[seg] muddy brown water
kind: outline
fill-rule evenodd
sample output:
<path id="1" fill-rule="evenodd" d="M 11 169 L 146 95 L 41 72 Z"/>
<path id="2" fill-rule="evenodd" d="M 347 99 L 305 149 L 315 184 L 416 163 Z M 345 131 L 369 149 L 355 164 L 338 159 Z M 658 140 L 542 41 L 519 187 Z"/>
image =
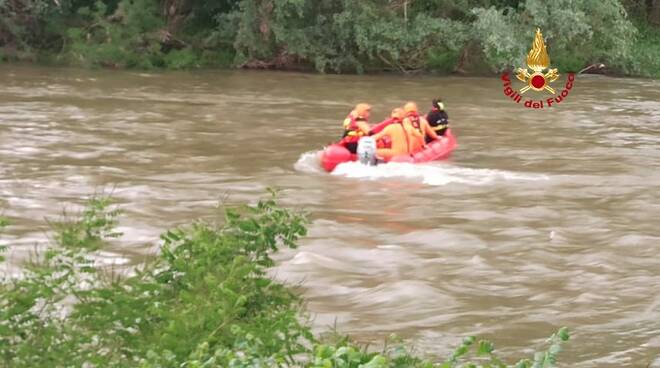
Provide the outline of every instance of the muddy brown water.
<path id="1" fill-rule="evenodd" d="M 393 332 L 410 340 L 423 353 L 443 357 L 466 335 L 479 335 L 493 340 L 501 353 L 510 360 L 531 354 L 556 327 L 569 326 L 575 335 L 560 358 L 570 367 L 642 367 L 660 361 L 660 81 L 579 76 L 567 100 L 551 109 L 532 111 L 505 98 L 499 78 L 368 76 L 333 76 L 262 72 L 216 71 L 152 73 L 48 68 L 0 65 L 0 199 L 4 214 L 15 223 L 1 239 L 11 247 L 2 272 L 13 273 L 45 235 L 44 217 L 56 218 L 65 206 L 74 211 L 84 196 L 109 187 L 125 211 L 120 225 L 125 237 L 98 255 L 99 263 L 130 267 L 154 255 L 160 231 L 200 217 L 215 218 L 219 199 L 229 203 L 254 202 L 270 187 L 280 188 L 282 204 L 309 212 L 312 224 L 299 249 L 281 252 L 272 276 L 300 287 L 317 330 L 322 331 L 333 325 L 361 341 L 377 343 Z M 435 94 L 444 97 L 460 146 L 447 162 L 416 166 L 404 164 L 371 168 L 343 164 L 333 176 L 318 169 L 314 152 L 340 134 L 340 122 L 352 104 L 364 100 L 373 104 L 376 119 L 409 98 L 423 105 Z"/>

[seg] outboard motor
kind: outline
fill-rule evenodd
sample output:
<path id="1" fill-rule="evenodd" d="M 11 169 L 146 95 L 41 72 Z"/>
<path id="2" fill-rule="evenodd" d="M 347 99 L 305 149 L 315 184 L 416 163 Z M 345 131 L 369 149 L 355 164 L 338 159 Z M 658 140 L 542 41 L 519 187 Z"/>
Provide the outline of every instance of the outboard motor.
<path id="1" fill-rule="evenodd" d="M 364 165 L 368 165 L 373 166 L 377 164 L 376 154 L 377 146 L 375 139 L 371 137 L 362 137 L 358 142 L 357 150 L 356 151 L 359 162 Z"/>

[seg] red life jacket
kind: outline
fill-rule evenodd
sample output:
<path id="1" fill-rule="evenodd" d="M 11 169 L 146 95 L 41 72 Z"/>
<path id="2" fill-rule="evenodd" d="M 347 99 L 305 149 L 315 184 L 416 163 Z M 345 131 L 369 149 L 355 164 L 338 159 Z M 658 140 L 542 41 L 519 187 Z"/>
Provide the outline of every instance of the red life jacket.
<path id="1" fill-rule="evenodd" d="M 344 141 L 357 141 L 360 137 L 364 135 L 364 134 L 358 126 L 358 121 L 365 121 L 367 120 L 361 117 L 356 117 L 351 112 L 343 122 L 344 132 L 342 137 Z"/>

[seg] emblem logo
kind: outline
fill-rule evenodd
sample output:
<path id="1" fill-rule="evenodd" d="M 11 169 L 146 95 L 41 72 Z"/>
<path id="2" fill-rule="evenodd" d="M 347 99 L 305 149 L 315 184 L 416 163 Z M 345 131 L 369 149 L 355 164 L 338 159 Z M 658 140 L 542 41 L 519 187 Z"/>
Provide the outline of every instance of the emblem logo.
<path id="1" fill-rule="evenodd" d="M 556 81 L 560 76 L 557 69 L 550 68 L 550 60 L 540 28 L 537 28 L 532 46 L 527 55 L 526 60 L 528 68 L 517 68 L 515 71 L 516 78 L 527 84 L 518 90 L 513 89 L 510 77 L 510 73 L 506 72 L 501 77 L 504 88 L 504 94 L 516 103 L 520 103 L 522 99 L 522 94 L 530 90 L 541 92 L 545 91 L 556 96 L 543 100 L 537 100 L 527 99 L 523 105 L 528 108 L 541 109 L 561 103 L 568 95 L 573 86 L 575 77 L 575 73 L 567 73 L 567 81 L 563 90 L 557 95 L 555 89 L 549 85 Z"/>
<path id="2" fill-rule="evenodd" d="M 543 71 L 549 67 L 550 63 L 550 59 L 540 29 L 537 28 L 534 40 L 526 59 L 527 65 L 534 73 L 530 74 L 527 69 L 519 68 L 516 71 L 516 77 L 529 85 L 520 89 L 521 95 L 530 89 L 537 91 L 546 90 L 552 94 L 555 94 L 555 90 L 548 85 L 555 81 L 559 76 L 556 69 L 550 69 L 544 75 Z"/>

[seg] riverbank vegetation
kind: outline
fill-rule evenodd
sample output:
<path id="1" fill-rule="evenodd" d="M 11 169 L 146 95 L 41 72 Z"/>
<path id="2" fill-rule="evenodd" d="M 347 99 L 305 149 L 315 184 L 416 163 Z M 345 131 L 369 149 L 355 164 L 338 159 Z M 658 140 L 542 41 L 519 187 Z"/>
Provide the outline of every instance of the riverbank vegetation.
<path id="1" fill-rule="evenodd" d="M 551 2 L 538 0 L 246 0 L 0 0 L 0 60 L 19 60 L 70 65 L 121 68 L 165 68 L 230 67 L 315 70 L 322 72 L 433 71 L 448 73 L 487 74 L 521 66 L 537 27 L 541 28 L 546 38 L 553 66 L 565 71 L 577 71 L 590 64 L 604 63 L 610 73 L 660 77 L 660 0 L 560 0 Z"/>
<path id="2" fill-rule="evenodd" d="M 395 367 L 445 368 L 458 367 L 508 367 L 496 354 L 492 342 L 467 337 L 446 361 L 437 363 L 414 356 L 399 340 L 390 341 L 381 351 L 370 351 L 337 334 L 323 339 L 313 335 L 299 297 L 283 285 L 267 277 L 266 269 L 274 264 L 270 255 L 281 247 L 296 247 L 296 241 L 307 232 L 305 216 L 278 206 L 272 197 L 254 205 L 226 209 L 220 225 L 201 221 L 165 232 L 162 236 L 162 246 L 154 259 L 126 274 L 119 275 L 98 263 L 97 252 L 111 240 L 120 236 L 116 228 L 121 211 L 106 197 L 96 197 L 87 201 L 87 206 L 79 215 L 52 222 L 52 243 L 26 264 L 20 277 L 3 276 L 0 283 L 0 367 L 140 367 L 144 368 L 187 367 L 242 367 L 376 368 Z M 566 329 L 562 328 L 549 339 L 549 348 L 510 367 L 523 368 L 555 367 L 562 342 L 569 339 Z M 8 225 L 7 220 L 1 220 L 0 227 Z"/>

